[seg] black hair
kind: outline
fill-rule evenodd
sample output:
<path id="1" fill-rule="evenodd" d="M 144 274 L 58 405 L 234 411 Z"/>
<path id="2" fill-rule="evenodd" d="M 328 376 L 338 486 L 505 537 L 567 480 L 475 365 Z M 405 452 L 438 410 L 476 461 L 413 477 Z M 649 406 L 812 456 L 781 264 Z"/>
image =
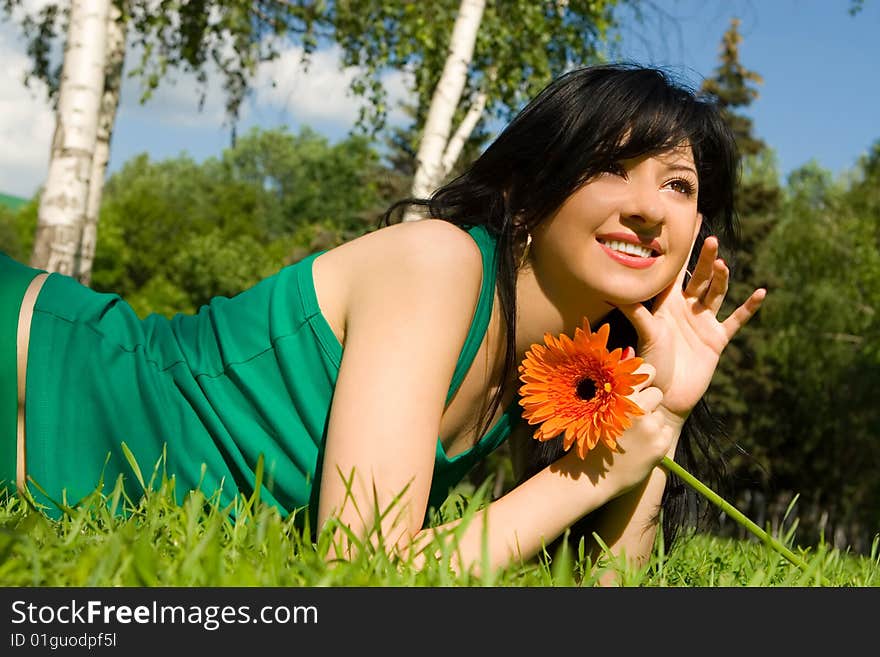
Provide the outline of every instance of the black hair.
<path id="1" fill-rule="evenodd" d="M 700 95 L 661 69 L 626 63 L 577 68 L 560 76 L 537 95 L 463 173 L 434 192 L 429 199 L 407 198 L 394 203 L 383 216 L 382 223 L 391 224 L 395 213 L 410 205 L 421 206 L 427 215 L 465 227 L 483 224 L 497 240 L 497 285 L 506 331 L 506 349 L 501 375 L 502 388 L 494 396 L 483 420 L 488 427 L 516 370 L 516 279 L 519 256 L 527 232 L 555 213 L 565 200 L 588 180 L 622 160 L 664 152 L 686 143 L 691 146 L 699 180 L 697 208 L 704 218 L 688 267 L 692 270 L 706 236 L 715 235 L 729 249 L 739 237 L 733 199 L 739 159 L 735 141 L 712 98 Z M 687 419 L 679 441 L 676 460 L 716 490 L 725 483 L 725 463 L 716 439 L 723 436 L 723 428 L 712 416 L 704 399 L 700 401 Z M 663 496 L 663 536 L 669 546 L 684 523 L 708 517 L 692 513 L 704 501 L 671 475 Z M 562 455 L 561 439 L 546 442 L 530 441 L 525 479 Z M 605 319 L 611 326 L 610 347 L 637 344 L 637 334 L 621 312 L 614 310 Z"/>

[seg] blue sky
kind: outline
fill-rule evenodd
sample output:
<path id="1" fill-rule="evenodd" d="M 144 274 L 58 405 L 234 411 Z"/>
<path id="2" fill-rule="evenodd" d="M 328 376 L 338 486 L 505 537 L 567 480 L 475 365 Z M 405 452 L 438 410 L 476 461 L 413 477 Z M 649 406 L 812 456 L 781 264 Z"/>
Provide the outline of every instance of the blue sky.
<path id="1" fill-rule="evenodd" d="M 880 39 L 880 0 L 867 0 L 857 16 L 849 15 L 850 0 L 655 0 L 646 6 L 646 21 L 640 24 L 623 12 L 621 58 L 667 67 L 696 86 L 717 67 L 720 41 L 733 16 L 741 18 L 741 62 L 764 77 L 759 96 L 748 112 L 755 122 L 755 132 L 776 151 L 782 176 L 813 158 L 837 175 L 847 170 L 880 136 Z M 154 160 L 186 153 L 198 160 L 219 154 L 229 144 L 230 130 L 224 122 L 222 94 L 217 80 L 210 85 L 204 110 L 199 113 L 193 81 L 181 76 L 175 84 L 164 84 L 149 103 L 139 105 L 137 83 L 127 80 L 112 144 L 110 171 L 114 171 L 136 154 L 147 151 Z M 245 105 L 239 133 L 251 126 L 311 126 L 335 140 L 353 125 L 358 106 L 345 92 L 350 74 L 339 70 L 334 52 L 319 53 L 308 75 L 296 70 L 296 51 L 262 71 L 250 100 Z M 21 83 L 25 48 L 8 24 L 0 28 L 0 135 L 0 191 L 29 197 L 44 180 L 53 123 L 51 111 L 41 93 L 26 90 Z M 387 80 L 392 98 L 405 94 L 403 77 L 395 74 Z M 278 71 L 285 71 L 274 86 L 270 80 Z"/>
<path id="2" fill-rule="evenodd" d="M 740 18 L 742 39 L 740 54 L 743 65 L 764 77 L 759 96 L 746 113 L 754 119 L 755 133 L 775 149 L 783 175 L 813 159 L 837 174 L 845 170 L 880 137 L 880 16 L 879 0 L 866 0 L 861 12 L 852 17 L 849 13 L 850 0 L 745 0 L 656 2 L 668 14 L 669 30 L 658 29 L 656 14 L 649 25 L 634 25 L 621 30 L 626 55 L 646 63 L 667 65 L 696 81 L 711 75 L 718 62 L 720 40 L 733 15 Z"/>

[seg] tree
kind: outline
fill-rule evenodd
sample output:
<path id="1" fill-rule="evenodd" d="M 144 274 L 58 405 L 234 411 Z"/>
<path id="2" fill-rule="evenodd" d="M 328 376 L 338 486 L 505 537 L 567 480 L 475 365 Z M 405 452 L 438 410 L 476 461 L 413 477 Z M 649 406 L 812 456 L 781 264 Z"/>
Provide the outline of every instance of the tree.
<path id="1" fill-rule="evenodd" d="M 102 211 L 102 238 L 97 248 L 93 286 L 97 290 L 121 294 L 139 313 L 193 311 L 216 295 L 232 296 L 282 267 L 314 251 L 329 248 L 373 229 L 378 209 L 384 206 L 383 188 L 386 171 L 366 137 L 355 135 L 334 144 L 306 127 L 297 135 L 282 129 L 263 131 L 255 129 L 245 134 L 219 157 L 198 163 L 185 156 L 153 162 L 145 154 L 132 159 L 108 179 Z"/>
<path id="2" fill-rule="evenodd" d="M 109 161 L 111 140 L 120 98 L 126 43 L 126 19 L 118 5 L 111 3 L 107 21 L 104 80 L 98 115 L 95 147 L 92 159 L 85 216 L 78 249 L 79 261 L 76 269 L 79 280 L 86 286 L 90 285 L 97 238 L 97 228 L 106 172 Z"/>
<path id="3" fill-rule="evenodd" d="M 871 530 L 876 531 L 880 494 L 873 473 L 880 461 L 873 429 L 880 423 L 875 403 L 879 384 L 876 313 L 880 268 L 876 223 L 880 212 L 876 150 L 863 158 L 851 185 L 836 181 L 814 162 L 792 173 L 785 188 L 780 183 L 774 152 L 755 134 L 752 120 L 741 112 L 757 98 L 761 77 L 740 64 L 739 20 L 734 19 L 722 40 L 720 64 L 701 89 L 715 97 L 744 157 L 735 200 L 742 227 L 738 248 L 723 251 L 733 272 L 730 290 L 720 314 L 725 316 L 758 285 L 767 287 L 769 293 L 760 313 L 735 337 L 725 352 L 706 397 L 746 456 L 736 451 L 731 461 L 738 502 L 758 520 L 766 513 L 782 515 L 796 493 L 801 497 L 795 516 L 807 541 L 818 542 L 823 529 L 836 527 L 834 540 L 861 550 L 868 547 Z M 763 496 L 767 505 L 747 506 Z"/>
<path id="4" fill-rule="evenodd" d="M 721 252 L 731 270 L 730 288 L 720 315 L 727 316 L 757 287 L 768 286 L 769 281 L 756 268 L 756 256 L 778 219 L 783 196 L 774 152 L 755 134 L 752 120 L 742 112 L 760 96 L 756 86 L 763 81 L 759 74 L 744 67 L 740 60 L 740 20 L 733 18 L 721 41 L 719 63 L 712 75 L 703 81 L 701 91 L 715 98 L 725 121 L 733 132 L 741 157 L 741 177 L 735 192 L 735 206 L 741 223 L 738 244 L 721 244 Z M 718 413 L 733 444 L 728 447 L 736 497 L 749 498 L 757 494 L 765 496 L 768 484 L 766 463 L 774 454 L 772 445 L 764 438 L 775 431 L 775 412 L 770 402 L 780 383 L 775 371 L 758 357 L 758 352 L 766 337 L 760 312 L 732 340 L 719 364 L 706 398 L 711 407 Z M 770 286 L 770 297 L 775 289 Z"/>
<path id="5" fill-rule="evenodd" d="M 193 71 L 201 83 L 207 82 L 209 65 L 217 68 L 223 77 L 229 117 L 234 121 L 258 63 L 277 56 L 280 44 L 302 43 L 304 50 L 304 66 L 321 39 L 337 42 L 343 51 L 342 64 L 360 68 L 351 91 L 368 99 L 358 125 L 380 129 L 387 111 L 380 74 L 390 69 L 408 70 L 416 100 L 416 123 L 420 130 L 424 126 L 432 95 L 449 55 L 450 36 L 460 0 L 443 0 L 437 3 L 387 2 L 383 0 L 340 1 L 298 0 L 265 0 L 256 4 L 217 0 L 162 2 L 160 12 L 150 0 L 114 0 L 129 34 L 125 45 L 140 48 L 143 56 L 131 72 L 143 81 L 145 102 L 170 69 Z M 464 104 L 457 102 L 453 118 L 461 127 L 441 151 L 447 156 L 441 162 L 447 174 L 460 147 L 482 119 L 512 112 L 565 67 L 597 58 L 598 45 L 612 21 L 611 8 L 617 0 L 518 2 L 492 3 L 483 14 L 463 92 Z M 49 2 L 38 14 L 21 20 L 33 59 L 32 77 L 46 80 L 51 91 L 57 88 L 57 75 L 50 64 L 52 45 L 68 18 L 61 4 Z M 78 226 L 66 235 L 65 252 L 79 253 L 80 277 L 85 283 L 97 229 L 93 218 L 83 236 L 82 212 L 68 223 Z M 94 163 L 93 200 L 100 202 L 100 158 Z M 21 0 L 2 0 L 7 14 L 20 7 Z M 110 128 L 115 111 L 105 112 Z"/>
<path id="6" fill-rule="evenodd" d="M 614 23 L 612 10 L 618 0 L 525 1 L 518 0 L 500 3 L 452 0 L 423 3 L 363 0 L 356 2 L 330 2 L 315 24 L 342 49 L 342 63 L 360 70 L 352 82 L 352 92 L 370 99 L 363 109 L 358 125 L 374 132 L 383 128 L 387 112 L 386 93 L 381 80 L 382 73 L 390 69 L 408 71 L 415 130 L 420 134 L 411 194 L 425 196 L 449 174 L 471 134 L 489 119 L 508 119 L 554 77 L 575 65 L 597 62 L 607 32 Z"/>
<path id="7" fill-rule="evenodd" d="M 63 67 L 58 93 L 55 130 L 47 180 L 41 196 L 37 230 L 31 262 L 35 267 L 69 275 L 75 274 L 75 257 L 86 215 L 97 134 L 99 109 L 103 91 L 107 24 L 110 8 L 110 0 L 72 0 L 70 11 Z"/>
<path id="8" fill-rule="evenodd" d="M 412 185 L 412 196 L 419 198 L 427 197 L 441 182 L 457 159 L 466 139 L 479 120 L 487 99 L 485 91 L 480 90 L 455 134 L 450 137 L 453 119 L 467 80 L 467 69 L 472 58 L 477 35 L 485 6 L 485 0 L 462 0 L 450 38 L 449 54 L 433 94 L 416 158 L 416 169 Z M 407 219 L 415 219 L 419 214 L 411 214 Z"/>
<path id="9" fill-rule="evenodd" d="M 847 545 L 865 551 L 878 527 L 880 491 L 876 475 L 880 454 L 876 438 L 880 415 L 876 401 L 880 390 L 880 320 L 876 311 L 880 304 L 880 244 L 876 238 L 880 208 L 869 200 L 880 182 L 880 176 L 870 168 L 870 157 L 860 163 L 861 180 L 854 185 L 835 180 L 813 161 L 789 176 L 789 192 L 778 222 L 758 253 L 758 267 L 777 283 L 763 310 L 764 340 L 759 346 L 759 357 L 771 367 L 781 384 L 772 396 L 774 431 L 761 437 L 778 456 L 768 461 L 772 477 L 779 488 L 800 492 L 805 509 L 822 508 Z M 818 512 L 805 515 L 804 529 L 816 534 L 822 528 Z"/>
<path id="10" fill-rule="evenodd" d="M 731 20 L 730 26 L 723 36 L 720 51 L 720 63 L 713 76 L 704 80 L 700 90 L 715 97 L 719 104 L 725 120 L 735 134 L 740 151 L 745 155 L 756 155 L 766 147 L 763 141 L 754 136 L 752 120 L 735 109 L 748 107 L 760 95 L 754 85 L 763 83 L 763 79 L 758 73 L 748 70 L 741 64 L 739 50 L 742 38 L 739 32 L 740 20 L 734 16 Z"/>
<path id="11" fill-rule="evenodd" d="M 69 5 L 51 1 L 34 14 L 23 13 L 21 0 L 4 0 L 0 5 L 7 16 L 17 18 L 27 39 L 32 65 L 25 82 L 36 79 L 45 82 L 58 110 L 58 145 L 53 147 L 38 228 L 31 261 L 34 266 L 78 276 L 82 282 L 89 285 L 97 232 L 97 221 L 126 52 L 128 31 L 143 55 L 131 74 L 140 77 L 145 88 L 140 102 L 145 102 L 171 68 L 194 72 L 202 85 L 202 100 L 210 64 L 216 67 L 224 77 L 228 116 L 234 121 L 257 63 L 277 56 L 280 35 L 298 34 L 309 53 L 315 42 L 309 26 L 314 7 L 306 6 L 295 12 L 293 3 L 282 0 L 267 0 L 257 3 L 190 1 L 183 0 L 162 3 L 160 12 L 150 0 L 79 0 Z M 93 62 L 92 78 L 88 81 L 89 97 L 101 99 L 84 105 L 81 98 L 75 115 L 82 126 L 77 127 L 82 138 L 71 146 L 69 96 L 84 97 L 81 86 L 71 86 L 67 69 L 80 70 L 79 65 L 67 64 L 68 54 L 89 51 L 94 57 L 106 42 L 105 67 Z M 74 38 L 80 28 L 79 11 L 88 6 L 99 7 L 106 20 L 88 20 L 89 39 L 84 43 Z M 67 36 L 63 66 L 54 68 L 50 52 L 63 35 Z M 85 163 L 85 151 L 92 153 L 91 165 Z M 77 153 L 77 166 L 71 166 L 73 151 Z"/>

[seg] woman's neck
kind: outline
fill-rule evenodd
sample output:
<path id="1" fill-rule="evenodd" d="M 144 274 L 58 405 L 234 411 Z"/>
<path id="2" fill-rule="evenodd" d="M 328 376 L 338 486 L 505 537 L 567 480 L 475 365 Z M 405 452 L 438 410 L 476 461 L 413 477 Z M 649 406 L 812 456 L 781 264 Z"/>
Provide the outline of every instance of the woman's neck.
<path id="1" fill-rule="evenodd" d="M 576 293 L 572 291 L 555 291 L 545 289 L 530 267 L 525 267 L 517 273 L 516 299 L 517 309 L 516 344 L 518 358 L 521 360 L 532 344 L 543 343 L 545 332 L 555 336 L 564 333 L 572 336 L 576 327 L 580 327 L 584 317 L 587 317 L 592 328 L 597 328 L 601 321 L 614 307 L 590 293 Z"/>

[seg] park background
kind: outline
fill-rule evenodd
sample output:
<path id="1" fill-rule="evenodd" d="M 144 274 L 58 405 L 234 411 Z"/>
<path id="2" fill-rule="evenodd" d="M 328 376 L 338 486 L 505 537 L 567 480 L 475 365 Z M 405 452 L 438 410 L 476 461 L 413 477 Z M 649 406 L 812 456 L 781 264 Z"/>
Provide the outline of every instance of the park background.
<path id="1" fill-rule="evenodd" d="M 731 472 L 729 498 L 762 527 L 795 522 L 800 545 L 825 539 L 837 547 L 866 553 L 880 528 L 878 417 L 880 261 L 880 131 L 877 127 L 880 6 L 871 0 L 739 2 L 511 2 L 494 3 L 485 16 L 457 119 L 465 117 L 490 69 L 503 74 L 447 177 L 473 158 L 528 96 L 568 65 L 623 59 L 659 65 L 719 98 L 745 152 L 739 202 L 743 231 L 741 248 L 725 255 L 733 264 L 733 301 L 760 284 L 770 291 L 763 309 L 726 352 L 706 399 L 726 424 Z M 156 36 L 144 72 L 136 72 L 145 50 L 136 29 L 150 30 L 149 16 L 130 22 L 117 116 L 111 139 L 89 286 L 122 294 L 140 313 L 194 311 L 214 294 L 232 295 L 282 266 L 372 229 L 387 204 L 411 192 L 421 133 L 444 62 L 459 2 L 409 3 L 364 1 L 345 3 L 352 11 L 327 16 L 311 42 L 297 29 L 281 35 L 276 54 L 247 72 L 253 46 L 268 43 L 268 30 L 248 30 L 263 17 L 251 15 L 235 47 L 200 22 Z M 0 126 L 0 249 L 26 262 L 32 259 L 55 122 L 55 99 L 64 45 L 63 16 L 51 2 L 5 2 L 0 42 L 4 64 Z M 498 495 L 511 483 L 503 449 L 470 477 L 474 484 L 493 474 Z M 167 3 L 183 16 L 197 6 L 213 18 L 233 15 L 245 4 L 221 3 Z M 226 77 L 212 62 L 212 47 L 229 61 L 240 53 L 246 75 Z M 546 16 L 529 6 L 582 14 L 550 34 Z M 314 2 L 264 3 L 252 7 L 275 9 L 283 5 L 314 10 Z M 742 529 L 720 516 L 717 533 L 742 535 Z M 308 72 L 299 64 L 304 47 L 312 49 Z M 155 66 L 162 44 L 167 70 Z M 190 39 L 167 39 L 170 33 L 197 35 Z"/>

